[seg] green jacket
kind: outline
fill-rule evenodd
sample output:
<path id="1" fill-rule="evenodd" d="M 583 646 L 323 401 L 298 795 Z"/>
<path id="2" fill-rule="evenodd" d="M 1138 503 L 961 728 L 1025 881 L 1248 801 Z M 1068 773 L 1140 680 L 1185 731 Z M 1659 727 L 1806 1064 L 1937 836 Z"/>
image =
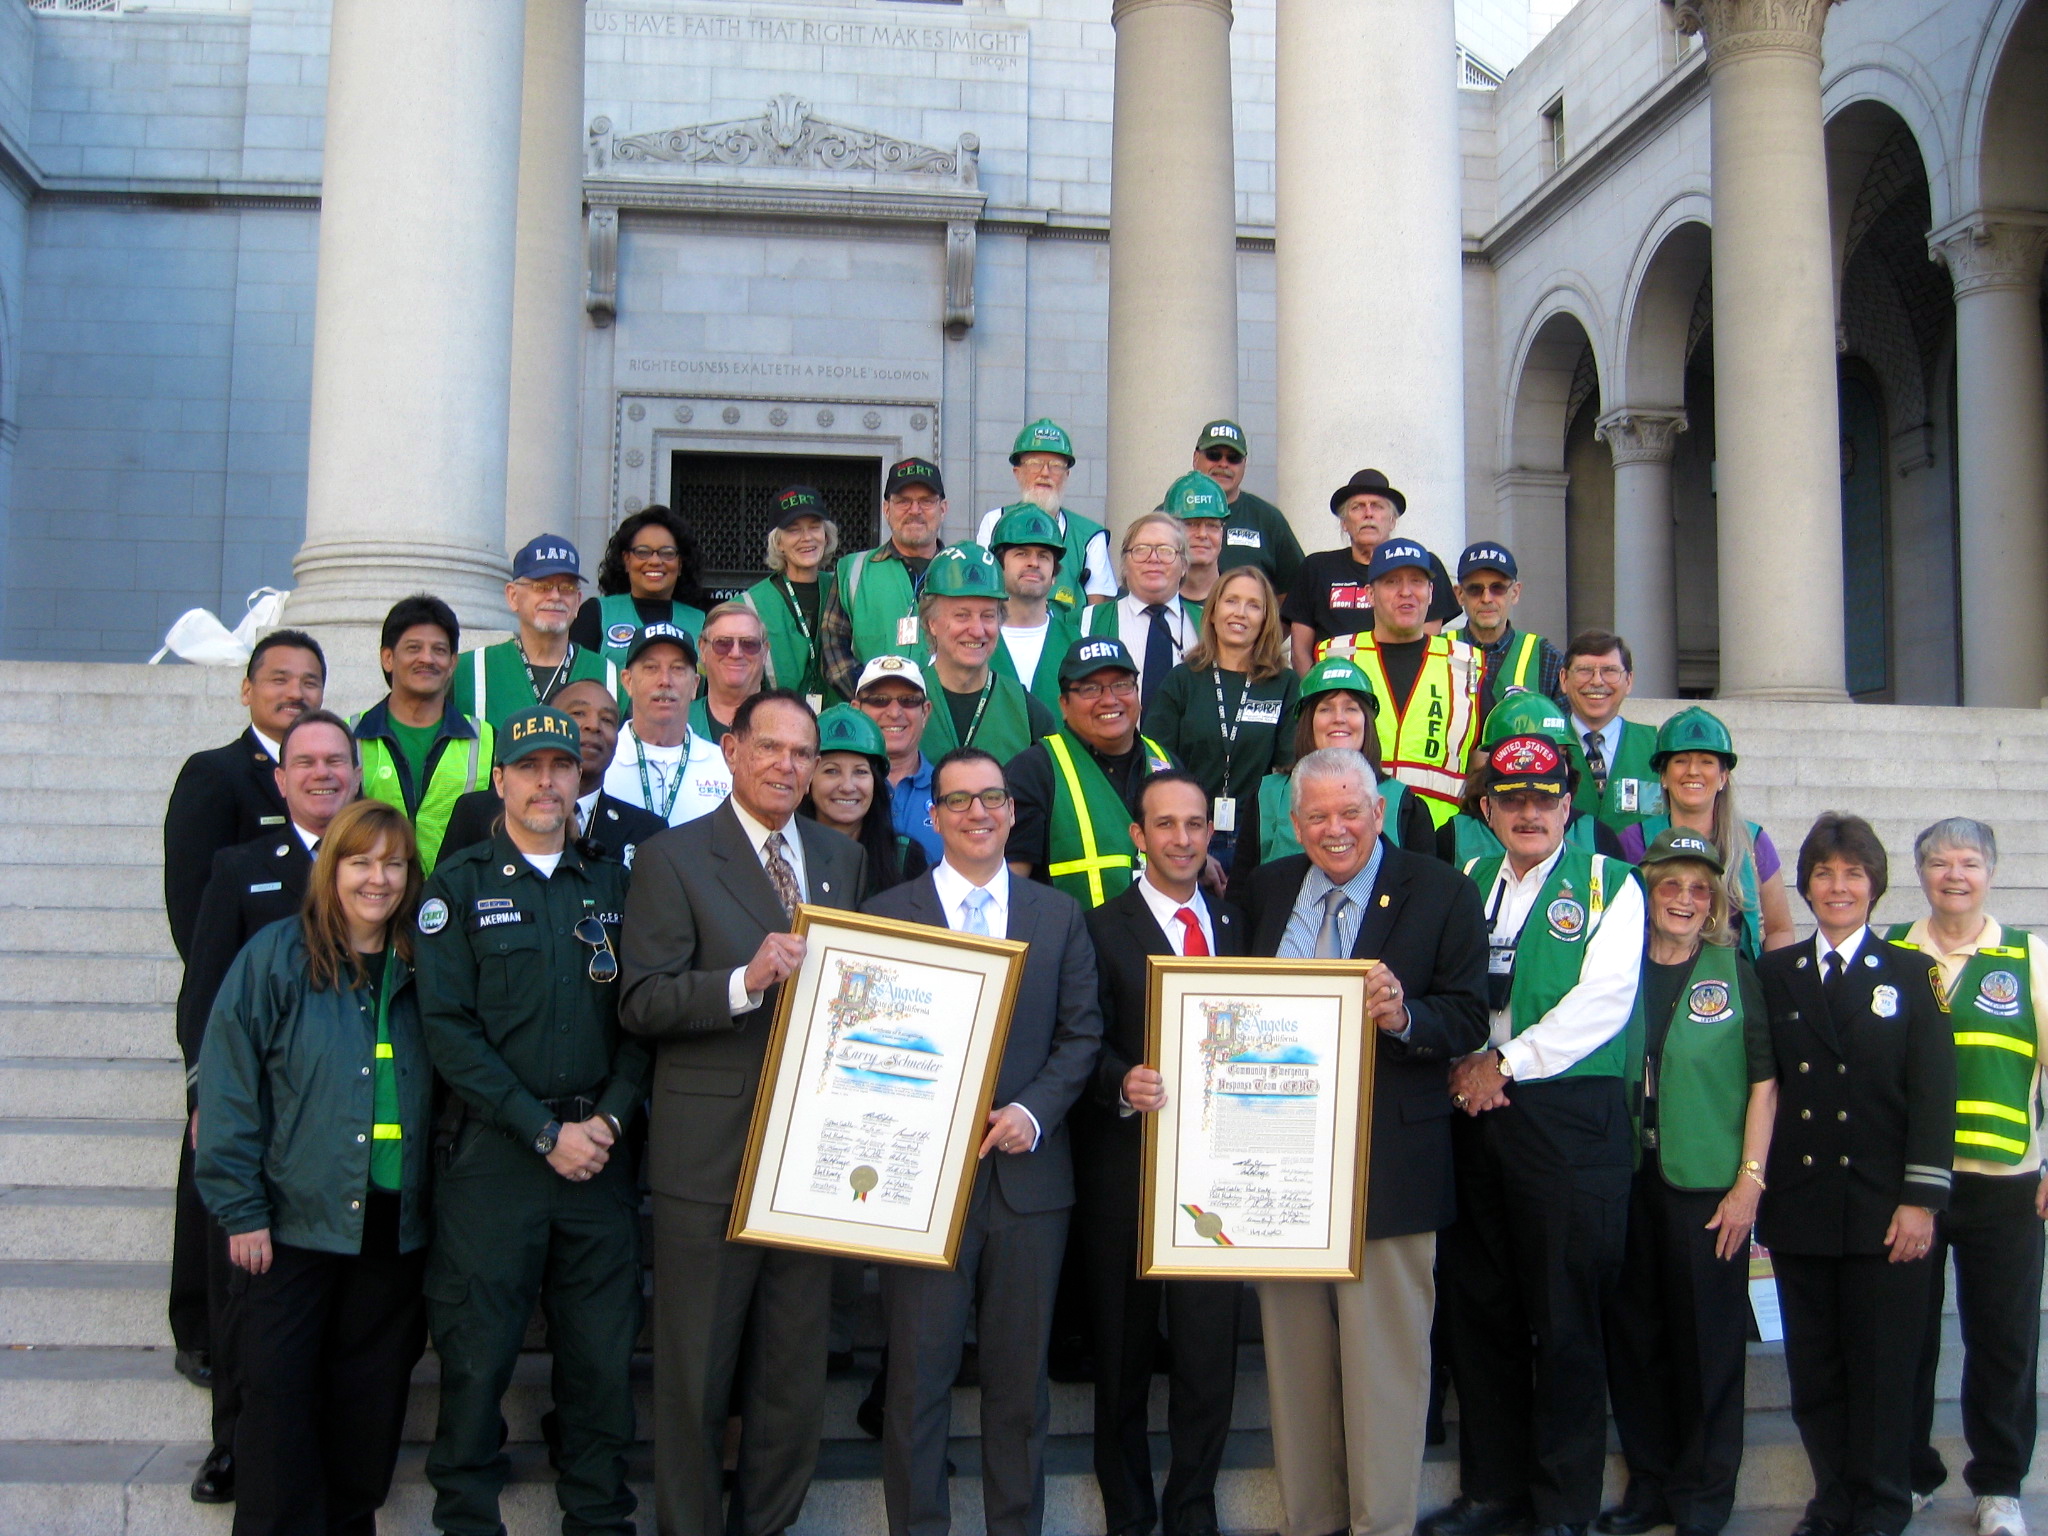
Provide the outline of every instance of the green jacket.
<path id="1" fill-rule="evenodd" d="M 458 657 L 450 701 L 451 706 L 498 729 L 517 711 L 545 701 L 537 698 L 516 638 L 464 652 Z M 573 646 L 560 686 L 573 681 L 592 680 L 603 683 L 616 696 L 620 695 L 616 666 L 580 646 Z"/>
<path id="2" fill-rule="evenodd" d="M 1257 797 L 1261 781 L 1275 768 L 1288 766 L 1292 757 L 1293 717 L 1299 680 L 1291 668 L 1249 686 L 1244 673 L 1207 669 L 1197 674 L 1183 662 L 1168 673 L 1143 711 L 1143 729 L 1199 778 L 1212 801 L 1227 795 L 1240 802 Z M 1251 807 L 1241 804 L 1236 812 L 1241 827 Z M 1230 740 L 1227 725 L 1235 728 L 1235 741 Z"/>
<path id="3" fill-rule="evenodd" d="M 1566 847 L 1558 859 L 1533 904 L 1517 941 L 1509 1004 L 1511 1036 L 1518 1036 L 1541 1021 L 1579 982 L 1588 940 L 1600 925 L 1612 894 L 1634 873 L 1623 861 Z M 1612 1037 L 1559 1073 L 1557 1077 L 1627 1077 L 1634 1035 L 1627 1021 Z M 1505 856 L 1497 855 L 1463 866 L 1484 897 L 1492 890 Z"/>
<path id="4" fill-rule="evenodd" d="M 820 698 L 820 708 L 843 702 L 826 678 L 821 647 L 824 608 L 831 599 L 837 573 L 824 570 L 817 581 L 818 616 L 815 622 L 807 619 L 788 594 L 782 578 L 771 576 L 749 588 L 740 599 L 761 618 L 768 644 L 765 671 L 766 686 L 790 688 L 802 694 Z"/>
<path id="5" fill-rule="evenodd" d="M 1658 1120 L 1654 1150 L 1663 1178 L 1675 1189 L 1726 1190 L 1739 1175 L 1743 1131 L 1750 1091 L 1742 965 L 1736 948 L 1702 943 L 1675 1008 L 1661 1052 L 1656 1077 Z M 1646 986 L 1639 984 L 1629 1029 L 1630 1076 L 1637 1089 L 1644 1084 L 1644 1049 L 1647 1039 Z"/>
<path id="6" fill-rule="evenodd" d="M 1581 742 L 1575 739 L 1567 743 L 1568 754 L 1581 779 L 1573 801 L 1575 810 L 1593 813 L 1616 833 L 1664 809 L 1664 794 L 1659 776 L 1649 767 L 1649 758 L 1655 749 L 1657 734 L 1654 728 L 1625 720 L 1615 761 L 1609 764 L 1604 794 L 1594 783 Z"/>
<path id="7" fill-rule="evenodd" d="M 398 807 L 414 824 L 423 872 L 431 874 L 457 798 L 490 784 L 495 734 L 491 726 L 445 706 L 438 732 L 430 749 L 422 786 L 414 783 L 410 767 L 389 725 L 389 697 L 350 721 L 361 750 L 362 794 Z"/>
<path id="8" fill-rule="evenodd" d="M 991 667 L 990 688 L 969 742 L 959 742 L 950 705 L 940 686 L 935 668 L 926 672 L 931 704 L 921 740 L 921 751 L 934 762 L 958 745 L 971 745 L 988 751 L 1004 764 L 1039 738 L 1060 728 L 1058 717 L 1012 678 L 999 674 Z"/>
<path id="9" fill-rule="evenodd" d="M 603 657 L 614 669 L 623 670 L 632 642 L 643 626 L 636 600 L 629 592 L 604 596 L 599 599 L 599 618 Z M 706 614 L 693 605 L 671 601 L 668 621 L 685 631 L 695 642 L 701 631 Z"/>
<path id="10" fill-rule="evenodd" d="M 570 843 L 552 878 L 543 878 L 500 830 L 489 841 L 453 853 L 429 879 L 419 915 L 417 947 L 423 1024 L 433 1064 L 476 1116 L 526 1146 L 558 1115 L 541 1101 L 581 1095 L 596 1101 L 598 1111 L 628 1122 L 644 1098 L 651 1069 L 646 1048 L 617 1028 L 617 980 L 599 983 L 588 977 L 595 950 L 572 934 L 582 917 L 597 917 L 615 947 L 628 880 L 626 867 L 605 858 L 587 859 Z"/>
<path id="11" fill-rule="evenodd" d="M 311 986 L 301 920 L 296 916 L 271 923 L 253 936 L 231 966 L 216 998 L 201 1053 L 195 1182 L 208 1209 L 231 1236 L 268 1228 L 276 1241 L 316 1251 L 356 1255 L 362 1249 L 364 1195 L 370 1184 L 377 1016 L 366 992 L 350 986 L 318 991 Z M 433 1134 L 434 1071 L 425 1046 L 413 973 L 401 965 L 386 1013 L 398 1091 L 402 1147 L 400 1247 L 410 1253 L 430 1239 L 429 1160 Z"/>

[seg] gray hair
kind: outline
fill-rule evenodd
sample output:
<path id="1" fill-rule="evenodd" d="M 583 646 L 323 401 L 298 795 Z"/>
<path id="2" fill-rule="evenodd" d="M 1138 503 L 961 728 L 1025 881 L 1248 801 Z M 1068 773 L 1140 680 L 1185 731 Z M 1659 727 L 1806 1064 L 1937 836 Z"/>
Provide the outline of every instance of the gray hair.
<path id="1" fill-rule="evenodd" d="M 1316 750 L 1299 759 L 1291 772 L 1289 786 L 1289 808 L 1291 814 L 1298 812 L 1305 786 L 1311 782 L 1336 782 L 1356 779 L 1367 794 L 1377 795 L 1377 779 L 1369 760 L 1356 749 L 1331 747 Z"/>
<path id="2" fill-rule="evenodd" d="M 1995 871 L 1998 856 L 1994 831 L 1989 824 L 1965 817 L 1950 817 L 1936 822 L 1919 833 L 1914 841 L 1914 860 L 1916 869 L 1923 867 L 1932 854 L 1946 850 L 1968 850 L 1981 854 L 1988 871 Z"/>
<path id="3" fill-rule="evenodd" d="M 781 546 L 781 536 L 786 530 L 772 526 L 767 532 L 765 563 L 770 572 L 780 575 L 787 570 L 787 561 Z M 840 532 L 836 520 L 816 513 L 825 529 L 825 547 L 820 570 L 830 569 L 840 546 Z"/>

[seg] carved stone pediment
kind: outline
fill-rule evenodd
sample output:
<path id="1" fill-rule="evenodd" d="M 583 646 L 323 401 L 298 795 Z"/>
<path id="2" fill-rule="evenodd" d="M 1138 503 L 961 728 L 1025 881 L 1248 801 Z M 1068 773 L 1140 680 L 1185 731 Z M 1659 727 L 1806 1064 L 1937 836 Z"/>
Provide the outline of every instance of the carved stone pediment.
<path id="1" fill-rule="evenodd" d="M 939 180 L 964 189 L 978 186 L 978 137 L 964 133 L 949 150 L 815 117 L 810 103 L 789 92 L 773 97 L 759 116 L 630 134 L 616 133 L 608 116 L 592 119 L 587 132 L 588 173 L 595 176 L 710 168 L 859 172 Z"/>

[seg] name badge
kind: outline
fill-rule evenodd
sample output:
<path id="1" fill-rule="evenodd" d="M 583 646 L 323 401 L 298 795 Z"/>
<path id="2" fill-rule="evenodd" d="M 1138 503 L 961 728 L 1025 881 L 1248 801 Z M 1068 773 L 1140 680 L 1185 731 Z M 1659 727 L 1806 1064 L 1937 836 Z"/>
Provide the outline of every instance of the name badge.
<path id="1" fill-rule="evenodd" d="M 248 894 L 255 894 L 281 891 L 283 885 L 278 881 L 273 881 L 249 885 Z"/>
<path id="2" fill-rule="evenodd" d="M 1232 547 L 1263 548 L 1262 534 L 1256 528 L 1233 527 L 1226 528 L 1226 544 Z"/>
<path id="3" fill-rule="evenodd" d="M 1212 823 L 1214 830 L 1227 833 L 1234 833 L 1236 829 L 1236 797 L 1224 796 L 1216 799 L 1213 803 Z"/>
<path id="4" fill-rule="evenodd" d="M 810 693 L 805 695 L 808 704 L 814 714 L 822 712 L 823 707 L 822 695 L 818 693 Z"/>
<path id="5" fill-rule="evenodd" d="M 1639 781 L 1632 778 L 1618 780 L 1618 807 L 1622 812 L 1633 813 L 1638 812 L 1640 799 L 1639 790 Z"/>
<path id="6" fill-rule="evenodd" d="M 917 645 L 918 635 L 918 620 L 913 614 L 898 618 L 896 628 L 896 643 L 900 646 L 908 647 Z"/>
<path id="7" fill-rule="evenodd" d="M 259 818 L 259 826 L 272 826 L 283 825 L 287 817 L 280 815 L 267 815 Z"/>
<path id="8" fill-rule="evenodd" d="M 1241 706 L 1239 717 L 1242 723 L 1275 725 L 1279 723 L 1281 703 L 1280 699 L 1247 699 Z"/>
<path id="9" fill-rule="evenodd" d="M 483 914 L 476 919 L 476 927 L 480 929 L 502 925 L 523 923 L 525 917 L 525 913 L 518 911 Z"/>

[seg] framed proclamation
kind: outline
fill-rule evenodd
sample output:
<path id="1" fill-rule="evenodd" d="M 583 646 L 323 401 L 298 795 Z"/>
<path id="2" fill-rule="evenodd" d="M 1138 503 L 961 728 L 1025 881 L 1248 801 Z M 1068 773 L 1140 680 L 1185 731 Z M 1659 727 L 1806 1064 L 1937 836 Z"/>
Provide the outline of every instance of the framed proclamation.
<path id="1" fill-rule="evenodd" d="M 808 942 L 802 966 L 782 985 L 728 1234 L 730 1239 L 908 1265 L 950 1269 L 954 1264 L 1027 945 L 805 904 L 797 909 L 791 931 Z"/>
<path id="2" fill-rule="evenodd" d="M 1139 1267 L 1144 1278 L 1353 1279 L 1360 1278 L 1376 1053 L 1365 1005 L 1365 979 L 1374 962 L 1355 960 L 1195 959 L 1156 957 L 1150 959 L 1147 1061 L 1163 1075 L 1165 1108 L 1146 1117 Z"/>

